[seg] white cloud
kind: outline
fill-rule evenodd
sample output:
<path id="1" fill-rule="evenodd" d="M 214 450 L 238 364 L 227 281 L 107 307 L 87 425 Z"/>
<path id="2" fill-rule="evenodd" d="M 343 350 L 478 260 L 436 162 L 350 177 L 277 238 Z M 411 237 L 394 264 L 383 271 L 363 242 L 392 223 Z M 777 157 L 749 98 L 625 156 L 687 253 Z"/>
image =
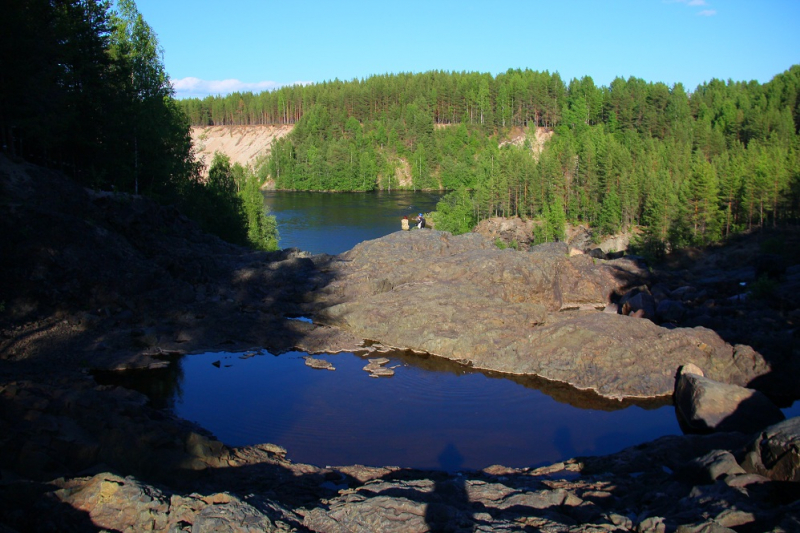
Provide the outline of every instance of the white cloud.
<path id="1" fill-rule="evenodd" d="M 688 0 L 687 5 L 692 6 L 703 6 L 707 5 L 706 1 L 704 0 Z"/>
<path id="2" fill-rule="evenodd" d="M 713 16 L 717 14 L 716 10 L 705 10 L 698 12 L 697 16 L 706 16 L 708 17 Z"/>
<path id="3" fill-rule="evenodd" d="M 273 81 L 247 82 L 243 82 L 237 79 L 215 80 L 204 80 L 193 77 L 187 77 L 178 80 L 174 80 L 172 84 L 175 90 L 177 98 L 203 98 L 210 95 L 226 95 L 235 92 L 252 92 L 257 93 L 276 89 L 286 85 L 306 85 L 312 82 L 302 81 L 290 83 L 281 83 Z"/>

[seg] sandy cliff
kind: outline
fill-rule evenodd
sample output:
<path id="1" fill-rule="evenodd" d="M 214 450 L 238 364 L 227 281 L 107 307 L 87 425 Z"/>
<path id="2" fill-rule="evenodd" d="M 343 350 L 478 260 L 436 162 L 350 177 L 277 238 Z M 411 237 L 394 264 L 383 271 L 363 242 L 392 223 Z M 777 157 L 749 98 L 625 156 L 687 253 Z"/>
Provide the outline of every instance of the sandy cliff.
<path id="1" fill-rule="evenodd" d="M 191 127 L 191 134 L 197 157 L 204 162 L 204 174 L 208 172 L 214 153 L 218 151 L 230 157 L 231 163 L 239 163 L 244 166 L 253 164 L 256 160 L 269 154 L 272 141 L 288 134 L 293 129 L 293 125 L 254 125 L 252 126 L 217 126 Z"/>

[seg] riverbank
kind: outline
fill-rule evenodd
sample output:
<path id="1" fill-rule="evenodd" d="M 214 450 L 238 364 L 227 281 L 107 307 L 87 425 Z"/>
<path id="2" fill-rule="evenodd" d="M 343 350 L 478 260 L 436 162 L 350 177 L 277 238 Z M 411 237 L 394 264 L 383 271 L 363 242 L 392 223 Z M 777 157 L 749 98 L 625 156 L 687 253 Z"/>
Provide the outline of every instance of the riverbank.
<path id="1" fill-rule="evenodd" d="M 143 395 L 122 388 L 97 385 L 88 372 L 93 369 L 158 368 L 173 354 L 215 349 L 230 351 L 257 346 L 278 353 L 295 348 L 310 352 L 357 350 L 365 337 L 353 326 L 311 324 L 286 317 L 327 315 L 332 307 L 387 298 L 389 293 L 435 286 L 435 276 L 444 275 L 441 285 L 451 282 L 457 265 L 477 267 L 451 252 L 478 236 L 455 241 L 434 232 L 399 233 L 340 256 L 314 256 L 295 250 L 253 253 L 204 234 L 179 212 L 136 197 L 86 191 L 54 172 L 0 158 L 2 185 L 0 313 L 0 514 L 4 528 L 12 531 L 91 530 L 370 531 L 422 531 L 435 530 L 650 531 L 675 530 L 679 524 L 717 523 L 730 527 L 789 531 L 799 523 L 795 485 L 759 469 L 747 458 L 765 438 L 736 434 L 666 438 L 602 458 L 579 458 L 538 469 L 487 468 L 477 472 L 428 472 L 388 467 L 302 465 L 286 460 L 286 451 L 270 444 L 230 449 L 199 427 L 148 406 Z M 578 277 L 560 277 L 558 292 L 525 293 L 510 291 L 531 285 L 531 278 L 512 279 L 516 268 L 475 269 L 473 277 L 486 276 L 496 287 L 483 297 L 534 302 L 526 317 L 598 313 L 579 306 L 600 304 L 608 284 L 621 281 L 595 270 L 594 261 L 583 259 L 592 283 L 581 290 L 593 296 L 585 301 L 573 299 Z M 405 253 L 441 258 L 442 267 L 422 283 L 369 273 L 380 257 L 375 247 L 397 245 L 399 239 L 411 239 Z M 462 313 L 493 328 L 518 318 L 512 306 L 496 306 L 497 314 L 465 305 Z M 483 250 L 491 260 L 518 261 L 510 250 L 501 256 L 481 241 L 469 250 Z M 433 301 L 421 306 L 420 319 L 443 316 Z M 569 273 L 571 263 L 548 254 L 557 271 Z M 423 329 L 430 320 L 410 323 Z M 414 261 L 400 263 L 413 271 Z M 611 320 L 644 320 L 623 316 Z"/>

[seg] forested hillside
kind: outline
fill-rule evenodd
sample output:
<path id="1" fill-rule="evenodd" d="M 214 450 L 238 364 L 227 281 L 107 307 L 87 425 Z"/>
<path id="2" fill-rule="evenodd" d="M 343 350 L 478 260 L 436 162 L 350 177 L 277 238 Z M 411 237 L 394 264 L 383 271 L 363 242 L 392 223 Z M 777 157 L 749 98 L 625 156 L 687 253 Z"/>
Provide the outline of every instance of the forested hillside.
<path id="1" fill-rule="evenodd" d="M 259 94 L 248 93 L 179 102 L 194 125 L 275 123 L 296 125 L 292 134 L 276 142 L 268 166 L 261 170 L 281 188 L 303 190 L 364 190 L 398 188 L 401 176 L 410 176 L 413 187 L 453 190 L 439 206 L 438 227 L 465 232 L 480 219 L 495 215 L 546 218 L 546 238 L 557 237 L 561 220 L 588 223 L 609 233 L 634 224 L 646 226 L 650 242 L 675 246 L 710 242 L 742 229 L 796 220 L 800 212 L 800 156 L 798 140 L 800 121 L 800 66 L 794 66 L 766 83 L 711 80 L 689 94 L 681 84 L 670 86 L 634 78 L 614 80 L 609 87 L 597 87 L 589 76 L 565 83 L 557 73 L 511 70 L 500 75 L 442 72 L 373 76 L 368 79 L 289 87 Z M 534 127 L 551 128 L 555 133 L 539 157 L 529 148 Z M 528 141 L 521 145 L 505 142 L 520 131 L 528 133 Z"/>
<path id="2" fill-rule="evenodd" d="M 188 121 L 174 99 L 174 92 L 161 60 L 163 52 L 151 27 L 144 21 L 133 0 L 116 0 L 114 9 L 102 0 L 8 0 L 0 3 L 0 20 L 4 24 L 0 36 L 0 133 L 2 151 L 38 164 L 63 171 L 86 186 L 124 193 L 145 194 L 164 203 L 177 204 L 183 212 L 197 220 L 205 229 L 229 241 L 259 247 L 276 247 L 275 234 L 254 241 L 251 236 L 270 226 L 262 207 L 246 198 L 247 193 L 261 201 L 260 193 L 246 184 L 244 177 L 234 184 L 236 173 L 221 162 L 217 180 L 203 179 L 193 155 Z"/>

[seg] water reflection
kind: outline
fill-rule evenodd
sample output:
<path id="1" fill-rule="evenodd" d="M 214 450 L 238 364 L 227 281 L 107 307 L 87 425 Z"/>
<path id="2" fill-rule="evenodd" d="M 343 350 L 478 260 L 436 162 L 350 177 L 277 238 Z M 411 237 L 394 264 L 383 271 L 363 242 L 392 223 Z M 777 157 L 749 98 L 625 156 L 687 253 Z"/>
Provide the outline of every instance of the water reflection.
<path id="1" fill-rule="evenodd" d="M 254 356 L 230 353 L 208 353 L 184 357 L 165 370 L 142 380 L 140 386 L 132 382 L 136 376 L 127 375 L 125 384 L 149 394 L 155 406 L 172 408 L 178 416 L 197 422 L 231 446 L 271 442 L 286 447 L 292 460 L 323 465 L 364 464 L 447 470 L 484 467 L 494 464 L 521 467 L 545 464 L 576 456 L 608 453 L 664 435 L 680 433 L 672 407 L 604 401 L 577 391 L 569 403 L 555 400 L 569 396 L 565 386 L 540 380 L 481 373 L 446 360 L 404 352 L 380 353 L 397 369 L 394 377 L 373 379 L 362 369 L 368 361 L 365 354 L 314 355 L 334 363 L 336 372 L 307 368 L 300 351 L 275 356 L 260 351 Z"/>

